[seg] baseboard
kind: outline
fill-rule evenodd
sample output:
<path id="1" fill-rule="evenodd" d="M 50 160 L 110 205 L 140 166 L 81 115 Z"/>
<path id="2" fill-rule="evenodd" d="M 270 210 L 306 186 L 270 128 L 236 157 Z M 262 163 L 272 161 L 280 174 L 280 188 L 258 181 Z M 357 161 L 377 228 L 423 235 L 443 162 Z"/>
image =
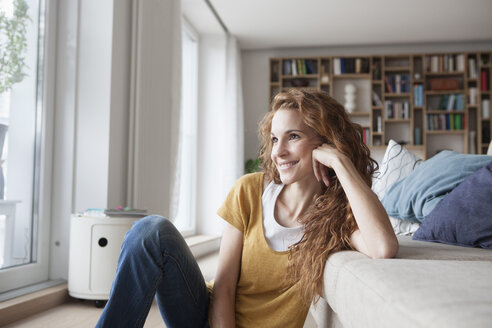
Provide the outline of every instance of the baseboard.
<path id="1" fill-rule="evenodd" d="M 33 315 L 64 303 L 69 300 L 67 283 L 48 288 L 4 301 L 0 303 L 0 327 L 24 318 Z"/>

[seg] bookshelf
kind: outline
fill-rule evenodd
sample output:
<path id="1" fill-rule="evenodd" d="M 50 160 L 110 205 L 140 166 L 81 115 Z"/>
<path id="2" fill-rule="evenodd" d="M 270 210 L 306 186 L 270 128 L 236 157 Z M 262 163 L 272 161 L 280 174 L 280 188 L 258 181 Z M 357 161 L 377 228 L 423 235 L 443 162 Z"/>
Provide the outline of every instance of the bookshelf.
<path id="1" fill-rule="evenodd" d="M 338 56 L 270 58 L 269 87 L 269 102 L 278 92 L 292 88 L 314 88 L 325 91 L 341 103 L 345 104 L 345 88 L 349 83 L 356 87 L 356 107 L 349 114 L 352 120 L 360 124 L 364 130 L 364 140 L 373 149 L 384 149 L 391 138 L 403 143 L 410 149 L 418 151 L 428 158 L 441 149 L 451 149 L 465 153 L 485 154 L 491 139 L 492 123 L 491 114 L 492 52 L 487 52 L 450 53 Z"/>

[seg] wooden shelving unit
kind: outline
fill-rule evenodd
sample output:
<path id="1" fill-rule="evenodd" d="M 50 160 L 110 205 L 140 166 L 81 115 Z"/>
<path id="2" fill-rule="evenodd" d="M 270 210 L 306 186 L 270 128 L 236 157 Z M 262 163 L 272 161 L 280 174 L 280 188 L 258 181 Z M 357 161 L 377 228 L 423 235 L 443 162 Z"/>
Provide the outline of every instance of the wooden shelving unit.
<path id="1" fill-rule="evenodd" d="M 349 116 L 365 129 L 366 142 L 373 150 L 384 150 L 390 139 L 404 143 L 410 149 L 422 151 L 425 157 L 430 157 L 437 151 L 443 149 L 452 149 L 460 152 L 485 154 L 491 139 L 492 123 L 491 114 L 492 52 L 474 52 L 472 53 L 449 53 L 349 56 L 295 57 L 270 59 L 269 86 L 270 101 L 278 92 L 292 88 L 315 88 L 326 92 L 344 105 L 344 86 L 350 83 L 355 85 L 357 90 L 357 107 Z M 453 140 L 457 147 L 448 144 L 448 140 Z"/>

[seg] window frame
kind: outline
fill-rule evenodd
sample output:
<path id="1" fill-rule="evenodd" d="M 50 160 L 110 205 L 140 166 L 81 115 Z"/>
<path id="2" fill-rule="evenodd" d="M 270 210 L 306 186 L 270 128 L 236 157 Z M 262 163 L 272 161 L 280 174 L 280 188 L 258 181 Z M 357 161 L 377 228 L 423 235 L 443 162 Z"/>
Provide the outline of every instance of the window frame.
<path id="1" fill-rule="evenodd" d="M 194 93 L 192 101 L 192 105 L 194 109 L 195 115 L 193 122 L 188 123 L 193 124 L 195 132 L 197 130 L 198 122 L 197 116 L 198 112 L 197 108 L 198 104 L 198 74 L 199 68 L 198 64 L 199 62 L 198 58 L 199 46 L 199 35 L 194 27 L 189 22 L 186 17 L 182 16 L 182 33 L 187 33 L 196 44 L 195 68 L 193 85 Z M 189 196 L 191 205 L 190 216 L 191 226 L 185 228 L 179 227 L 178 228 L 181 234 L 185 237 L 191 236 L 196 234 L 196 207 L 197 173 L 197 169 L 195 165 L 192 172 L 191 181 L 192 187 L 190 188 L 192 191 Z M 196 164 L 197 156 L 197 139 L 198 135 L 196 135 L 192 149 L 192 156 L 195 160 Z M 181 159 L 178 163 L 181 167 Z M 181 180 L 180 182 L 180 192 L 181 190 Z M 181 123 L 183 117 L 181 114 Z M 177 221 L 174 222 L 179 225 Z M 184 94 L 183 90 L 180 91 Z M 181 150 L 180 152 L 179 151 L 181 157 Z M 179 204 L 177 211 L 178 213 Z"/>
<path id="2" fill-rule="evenodd" d="M 50 260 L 49 256 L 51 213 L 51 191 L 53 144 L 54 112 L 55 66 L 56 42 L 56 0 L 39 0 L 38 45 L 36 106 L 37 119 L 36 126 L 36 158 L 40 158 L 35 165 L 35 187 L 33 203 L 33 220 L 31 245 L 33 262 L 26 264 L 0 269 L 0 293 L 16 289 L 48 280 Z"/>

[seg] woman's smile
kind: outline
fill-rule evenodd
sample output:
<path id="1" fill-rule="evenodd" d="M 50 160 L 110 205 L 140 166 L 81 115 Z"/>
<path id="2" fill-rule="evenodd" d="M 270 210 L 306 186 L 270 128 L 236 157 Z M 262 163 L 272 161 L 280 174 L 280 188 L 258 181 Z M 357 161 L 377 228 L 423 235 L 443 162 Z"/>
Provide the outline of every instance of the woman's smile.
<path id="1" fill-rule="evenodd" d="M 287 170 L 291 168 L 296 165 L 299 161 L 297 160 L 298 161 L 294 161 L 279 163 L 278 165 L 278 169 L 281 170 Z"/>

